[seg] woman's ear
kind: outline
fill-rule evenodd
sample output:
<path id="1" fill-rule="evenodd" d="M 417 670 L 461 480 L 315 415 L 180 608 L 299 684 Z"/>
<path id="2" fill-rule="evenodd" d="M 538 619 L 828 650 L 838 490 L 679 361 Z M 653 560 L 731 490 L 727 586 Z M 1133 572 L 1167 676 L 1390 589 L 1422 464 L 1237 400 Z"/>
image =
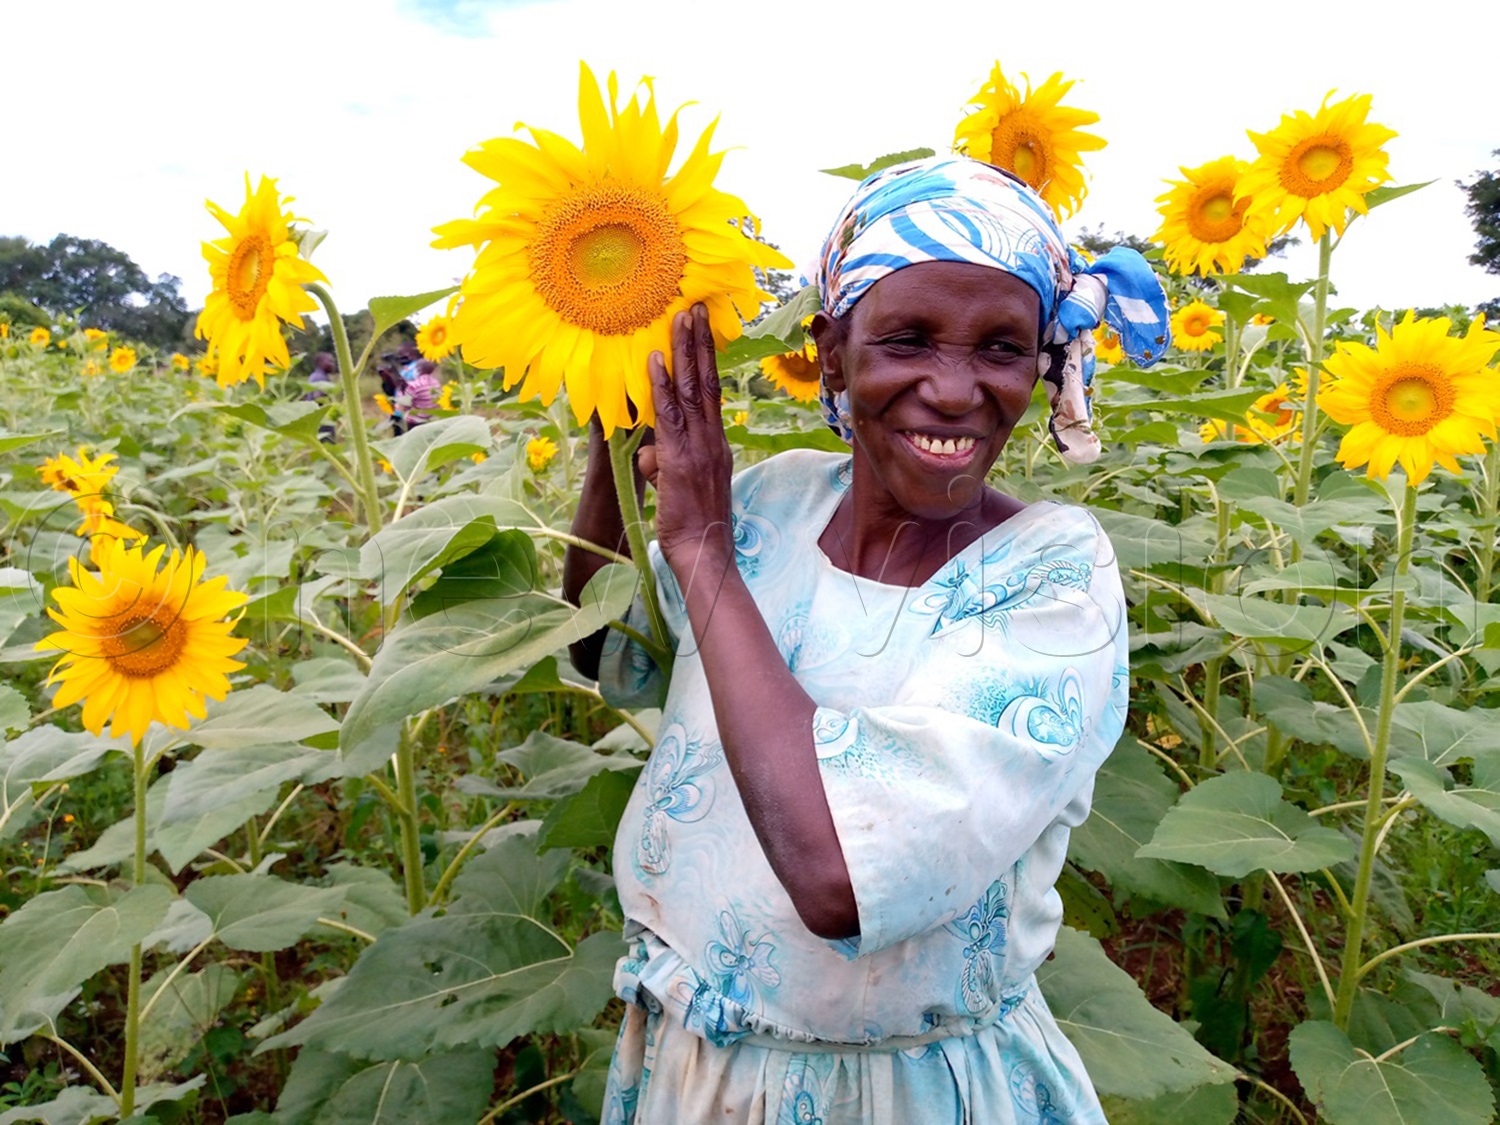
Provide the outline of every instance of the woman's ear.
<path id="1" fill-rule="evenodd" d="M 847 389 L 843 370 L 845 341 L 847 334 L 847 321 L 833 318 L 822 310 L 814 315 L 809 330 L 817 347 L 818 359 L 826 385 L 834 394 Z"/>

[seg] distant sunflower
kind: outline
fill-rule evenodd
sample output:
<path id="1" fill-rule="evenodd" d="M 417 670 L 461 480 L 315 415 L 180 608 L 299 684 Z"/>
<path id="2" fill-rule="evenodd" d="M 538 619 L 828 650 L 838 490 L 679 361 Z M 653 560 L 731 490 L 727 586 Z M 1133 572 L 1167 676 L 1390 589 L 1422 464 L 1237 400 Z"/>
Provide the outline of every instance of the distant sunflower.
<path id="1" fill-rule="evenodd" d="M 457 345 L 457 341 L 453 334 L 451 316 L 447 314 L 431 317 L 416 335 L 416 345 L 420 353 L 424 358 L 435 361 L 440 361 L 452 353 Z"/>
<path id="2" fill-rule="evenodd" d="M 818 397 L 821 380 L 821 371 L 818 360 L 816 344 L 809 342 L 803 349 L 763 358 L 759 364 L 762 373 L 777 387 L 799 402 L 812 402 Z"/>
<path id="3" fill-rule="evenodd" d="M 1179 349 L 1187 351 L 1209 351 L 1223 339 L 1219 328 L 1224 318 L 1222 312 L 1199 300 L 1195 300 L 1172 314 L 1170 325 L 1172 341 Z"/>
<path id="4" fill-rule="evenodd" d="M 114 349 L 111 353 L 109 359 L 109 366 L 114 373 L 121 374 L 128 372 L 136 365 L 137 359 L 136 352 L 131 347 L 122 346 Z"/>
<path id="5" fill-rule="evenodd" d="M 103 350 L 107 347 L 108 332 L 94 328 L 84 328 L 84 335 L 90 346 L 90 350 L 98 351 Z"/>
<path id="6" fill-rule="evenodd" d="M 5 339 L 9 337 L 10 333 L 10 326 L 9 322 L 0 321 L 0 339 Z"/>
<path id="7" fill-rule="evenodd" d="M 444 383 L 439 395 L 437 404 L 439 408 L 446 411 L 450 411 L 454 409 L 452 398 L 454 392 L 457 388 L 457 384 L 451 381 Z"/>
<path id="8" fill-rule="evenodd" d="M 45 459 L 39 470 L 40 480 L 55 490 L 66 493 L 75 498 L 98 496 L 102 494 L 118 472 L 118 466 L 109 463 L 117 459 L 116 454 L 107 451 L 94 457 L 88 456 L 87 446 L 79 446 L 75 457 L 64 454 Z"/>
<path id="9" fill-rule="evenodd" d="M 100 376 L 104 370 L 99 363 L 93 359 L 87 359 L 82 368 L 82 374 L 89 377 Z"/>
<path id="10" fill-rule="evenodd" d="M 188 356 L 181 353 L 173 353 L 171 357 L 171 364 L 174 371 L 186 373 L 191 370 L 192 363 Z"/>
<path id="11" fill-rule="evenodd" d="M 1270 392 L 1258 398 L 1246 414 L 1244 420 L 1235 424 L 1235 439 L 1246 444 L 1275 443 L 1291 436 L 1295 438 L 1299 431 L 1301 412 L 1294 403 L 1297 396 L 1284 381 Z M 1228 426 L 1220 420 L 1211 420 L 1199 429 L 1204 441 L 1217 440 L 1226 436 Z"/>
<path id="12" fill-rule="evenodd" d="M 559 448 L 557 443 L 546 437 L 540 436 L 531 439 L 527 442 L 525 450 L 528 467 L 535 472 L 539 472 L 545 468 L 557 454 Z"/>
<path id="13" fill-rule="evenodd" d="M 209 339 L 205 362 L 216 362 L 216 377 L 220 386 L 232 386 L 253 377 L 263 388 L 265 371 L 272 365 L 286 368 L 291 362 L 281 328 L 282 321 L 301 329 L 301 313 L 313 310 L 317 304 L 302 288 L 305 283 L 327 281 L 321 271 L 299 256 L 299 246 L 292 234 L 291 223 L 301 221 L 282 208 L 292 200 L 278 195 L 276 181 L 264 176 L 253 193 L 246 174 L 246 201 L 239 214 L 231 214 L 209 200 L 205 206 L 228 231 L 227 237 L 202 244 L 213 283 L 195 327 L 196 337 Z"/>
<path id="14" fill-rule="evenodd" d="M 197 366 L 198 373 L 203 377 L 212 378 L 216 378 L 218 373 L 219 367 L 217 360 L 206 356 L 198 361 Z"/>
<path id="15" fill-rule="evenodd" d="M 1485 329 L 1482 317 L 1476 319 L 1463 337 L 1449 336 L 1452 325 L 1446 317 L 1418 318 L 1411 311 L 1389 334 L 1378 323 L 1376 348 L 1354 342 L 1342 342 L 1323 365 L 1331 379 L 1319 390 L 1318 403 L 1335 422 L 1352 427 L 1343 437 L 1336 457 L 1348 469 L 1368 464 L 1367 476 L 1383 479 L 1399 461 L 1413 486 L 1428 476 L 1435 461 L 1454 473 L 1462 471 L 1455 455 L 1484 453 L 1484 436 L 1495 439 L 1500 412 L 1500 378 L 1488 366 L 1500 345 L 1500 334 Z"/>
<path id="16" fill-rule="evenodd" d="M 1093 330 L 1094 344 L 1094 353 L 1096 361 L 1107 363 L 1112 366 L 1121 363 L 1124 358 L 1123 346 L 1118 334 L 1105 325 L 1101 325 Z"/>
<path id="17" fill-rule="evenodd" d="M 383 414 L 390 415 L 394 414 L 394 408 L 388 396 L 381 392 L 377 392 L 373 394 L 373 399 L 379 409 Z"/>
<path id="18" fill-rule="evenodd" d="M 52 591 L 59 608 L 47 612 L 62 628 L 39 642 L 36 649 L 62 651 L 47 680 L 60 685 L 52 703 L 59 708 L 83 701 L 82 724 L 97 736 L 108 723 L 111 737 L 127 732 L 138 745 L 154 721 L 182 729 L 205 714 L 204 696 L 221 701 L 231 688 L 226 675 L 245 666 L 230 658 L 248 643 L 232 635 L 233 622 L 224 618 L 247 600 L 247 595 L 226 589 L 225 577 L 202 581 L 206 558 L 194 548 L 172 553 L 163 565 L 164 546 L 146 553 L 143 545 L 113 539 L 94 552 L 98 572 L 86 570 L 75 557 L 68 559 L 72 585 Z"/>
<path id="19" fill-rule="evenodd" d="M 47 347 L 51 340 L 51 334 L 49 330 L 43 327 L 34 327 L 29 336 L 29 342 L 36 347 Z"/>
<path id="20" fill-rule="evenodd" d="M 1157 198 L 1163 223 L 1152 239 L 1164 244 L 1167 264 L 1176 274 L 1238 272 L 1246 258 L 1262 258 L 1267 254 L 1270 214 L 1239 188 L 1248 164 L 1229 155 L 1194 168 L 1182 167 L 1183 181 L 1168 181 L 1170 190 Z"/>
<path id="21" fill-rule="evenodd" d="M 1260 153 L 1241 182 L 1241 191 L 1260 200 L 1273 212 L 1279 231 L 1289 230 L 1301 217 L 1315 238 L 1321 238 L 1328 227 L 1343 235 L 1350 207 L 1362 214 L 1368 211 L 1364 196 L 1388 178 L 1388 157 L 1381 147 L 1398 134 L 1384 126 L 1365 122 L 1371 101 L 1370 95 L 1356 95 L 1329 106 L 1330 93 L 1314 116 L 1302 111 L 1283 116 L 1279 126 L 1263 134 L 1248 133 Z"/>
<path id="22" fill-rule="evenodd" d="M 480 218 L 456 220 L 436 228 L 438 247 L 477 246 L 480 251 L 464 283 L 453 327 L 468 363 L 503 370 L 505 388 L 521 383 L 521 396 L 550 403 L 565 382 L 573 414 L 582 425 L 596 410 L 606 432 L 655 420 L 646 361 L 654 350 L 671 359 L 670 326 L 676 313 L 705 302 L 716 347 L 735 339 L 766 297 L 752 271 L 791 265 L 777 251 L 750 237 L 744 202 L 712 186 L 724 155 L 709 151 L 714 125 L 708 126 L 676 173 L 667 175 L 679 134 L 675 115 L 662 127 L 649 81 L 644 104 L 635 96 L 621 109 L 614 74 L 608 80 L 608 105 L 586 64 L 580 78 L 581 149 L 560 136 L 528 126 L 534 145 L 515 138 L 495 138 L 468 152 L 464 161 L 499 184 L 482 198 Z"/>
<path id="23" fill-rule="evenodd" d="M 1075 83 L 1055 73 L 1033 92 L 1027 74 L 1025 95 L 1007 78 L 996 61 L 989 80 L 968 103 L 977 108 L 962 119 L 956 128 L 954 144 L 957 151 L 1012 172 L 1035 189 L 1060 217 L 1073 214 L 1088 191 L 1081 170 L 1081 152 L 1102 149 L 1108 143 L 1097 135 L 1078 131 L 1078 127 L 1098 122 L 1098 114 L 1058 104 Z"/>

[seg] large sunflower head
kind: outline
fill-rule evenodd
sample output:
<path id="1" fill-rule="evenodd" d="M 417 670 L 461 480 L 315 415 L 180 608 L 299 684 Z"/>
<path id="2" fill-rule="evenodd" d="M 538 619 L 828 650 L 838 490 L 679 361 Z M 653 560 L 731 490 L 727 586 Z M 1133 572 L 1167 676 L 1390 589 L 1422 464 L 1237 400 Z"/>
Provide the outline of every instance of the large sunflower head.
<path id="1" fill-rule="evenodd" d="M 759 366 L 763 374 L 777 387 L 798 402 L 810 402 L 817 399 L 821 383 L 821 373 L 816 344 L 809 341 L 803 349 L 771 356 L 760 360 Z"/>
<path id="2" fill-rule="evenodd" d="M 606 431 L 655 420 L 646 363 L 651 352 L 660 350 L 670 363 L 670 326 L 674 315 L 700 301 L 706 305 L 715 342 L 723 348 L 766 299 L 752 271 L 791 265 L 778 252 L 749 236 L 746 204 L 712 186 L 724 154 L 709 151 L 714 125 L 705 130 L 679 168 L 669 174 L 678 137 L 677 114 L 662 125 L 649 82 L 622 107 L 614 74 L 608 78 L 608 103 L 586 64 L 580 77 L 581 148 L 556 134 L 529 127 L 532 143 L 516 138 L 495 138 L 468 152 L 464 162 L 498 184 L 481 199 L 479 218 L 440 225 L 434 246 L 474 245 L 480 251 L 463 285 L 452 328 L 469 364 L 503 369 L 506 388 L 521 383 L 521 395 L 550 403 L 563 383 L 580 426 L 596 411 Z"/>
<path id="3" fill-rule="evenodd" d="M 75 557 L 69 561 L 72 584 L 53 591 L 58 607 L 47 612 L 62 627 L 36 644 L 38 649 L 62 652 L 47 681 L 59 684 L 53 705 L 63 707 L 83 701 L 83 726 L 96 735 L 109 723 L 111 737 L 127 732 L 138 745 L 153 722 L 186 729 L 190 717 L 204 717 L 204 695 L 221 701 L 231 687 L 226 675 L 244 666 L 231 658 L 248 642 L 231 634 L 234 622 L 224 619 L 248 599 L 244 594 L 226 589 L 225 577 L 202 581 L 206 558 L 193 547 L 164 559 L 165 547 L 146 552 L 144 544 L 113 537 L 93 552 L 98 571 L 86 570 Z"/>
<path id="4" fill-rule="evenodd" d="M 1336 422 L 1353 427 L 1342 438 L 1337 457 L 1347 469 L 1368 464 L 1367 476 L 1383 479 L 1399 461 L 1412 485 L 1422 482 L 1437 462 L 1454 473 L 1462 471 L 1455 455 L 1484 453 L 1484 435 L 1494 440 L 1500 413 L 1500 377 L 1488 366 L 1500 345 L 1500 334 L 1485 329 L 1482 317 L 1475 320 L 1462 338 L 1450 335 L 1451 323 L 1446 317 L 1418 318 L 1411 312 L 1388 333 L 1378 325 L 1375 349 L 1356 342 L 1339 343 L 1336 353 L 1323 363 L 1330 377 L 1319 390 L 1318 403 Z"/>
<path id="5" fill-rule="evenodd" d="M 1367 210 L 1365 195 L 1390 177 L 1387 168 L 1388 157 L 1381 146 L 1397 135 L 1392 129 L 1365 121 L 1372 101 L 1370 95 L 1357 95 L 1329 105 L 1330 92 L 1315 115 L 1300 111 L 1283 116 L 1279 126 L 1263 134 L 1248 133 L 1260 153 L 1241 182 L 1241 192 L 1258 198 L 1274 212 L 1278 231 L 1289 230 L 1301 217 L 1314 237 L 1320 238 L 1329 227 L 1342 236 L 1352 208 L 1363 215 Z"/>
<path id="6" fill-rule="evenodd" d="M 1222 340 L 1220 328 L 1224 318 L 1222 312 L 1200 300 L 1194 300 L 1173 313 L 1170 323 L 1173 344 L 1180 349 L 1188 351 L 1209 351 Z"/>
<path id="7" fill-rule="evenodd" d="M 1248 165 L 1230 155 L 1194 168 L 1182 167 L 1183 181 L 1168 181 L 1170 190 L 1157 198 L 1163 223 L 1152 239 L 1164 243 L 1167 265 L 1178 274 L 1239 271 L 1246 258 L 1264 258 L 1269 236 L 1270 212 L 1240 189 L 1241 180 Z"/>
<path id="8" fill-rule="evenodd" d="M 1021 75 L 1027 86 L 1024 94 L 1006 77 L 997 61 L 990 77 L 968 104 L 974 108 L 956 127 L 954 146 L 960 152 L 1011 172 L 1034 188 L 1061 218 L 1074 213 L 1087 192 L 1081 168 L 1081 152 L 1102 149 L 1108 142 L 1094 134 L 1079 131 L 1077 127 L 1098 122 L 1098 114 L 1059 104 L 1074 83 L 1055 73 L 1034 91 L 1026 74 Z"/>
<path id="9" fill-rule="evenodd" d="M 283 321 L 302 328 L 301 313 L 315 309 L 315 301 L 301 288 L 305 283 L 327 281 L 321 271 L 302 258 L 290 224 L 301 221 L 282 208 L 292 200 L 278 195 L 276 181 L 264 176 L 254 191 L 246 174 L 246 202 L 238 214 L 231 214 L 210 200 L 205 205 L 228 232 L 226 237 L 202 244 L 213 283 L 195 327 L 196 337 L 209 339 L 203 366 L 213 363 L 219 385 L 232 386 L 253 377 L 263 388 L 265 371 L 271 366 L 286 368 L 291 363 L 280 325 Z"/>

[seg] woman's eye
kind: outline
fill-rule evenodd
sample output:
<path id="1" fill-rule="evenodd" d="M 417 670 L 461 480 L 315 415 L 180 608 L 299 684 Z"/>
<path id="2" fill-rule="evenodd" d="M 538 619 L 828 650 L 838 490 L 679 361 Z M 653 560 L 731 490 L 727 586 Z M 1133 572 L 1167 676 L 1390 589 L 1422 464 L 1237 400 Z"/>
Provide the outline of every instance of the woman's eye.
<path id="1" fill-rule="evenodd" d="M 925 346 L 925 339 L 917 333 L 902 333 L 897 335 L 886 338 L 883 342 L 888 347 L 905 350 L 919 349 Z"/>

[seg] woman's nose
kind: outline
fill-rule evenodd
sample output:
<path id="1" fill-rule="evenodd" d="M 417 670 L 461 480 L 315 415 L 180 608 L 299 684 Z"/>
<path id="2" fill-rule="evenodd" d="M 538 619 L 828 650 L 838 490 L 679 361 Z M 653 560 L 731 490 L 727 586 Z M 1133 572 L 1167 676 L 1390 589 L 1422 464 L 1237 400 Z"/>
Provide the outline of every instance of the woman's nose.
<path id="1" fill-rule="evenodd" d="M 922 382 L 921 396 L 927 404 L 945 415 L 960 416 L 976 408 L 982 401 L 979 378 L 973 361 L 940 355 L 935 357 Z"/>

